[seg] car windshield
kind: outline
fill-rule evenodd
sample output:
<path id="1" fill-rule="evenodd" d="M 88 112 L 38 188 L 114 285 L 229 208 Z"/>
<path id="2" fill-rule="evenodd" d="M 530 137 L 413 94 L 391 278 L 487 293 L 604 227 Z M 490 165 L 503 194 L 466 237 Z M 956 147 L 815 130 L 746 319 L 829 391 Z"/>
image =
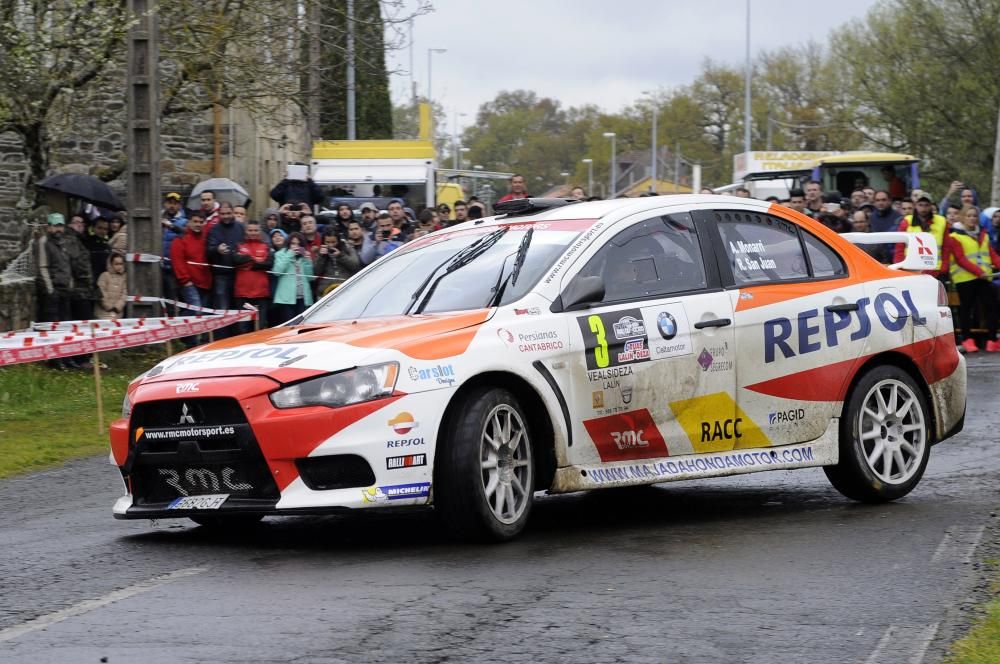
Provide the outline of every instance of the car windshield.
<path id="1" fill-rule="evenodd" d="M 520 224 L 435 233 L 389 254 L 359 276 L 335 291 L 317 305 L 300 323 L 309 324 L 416 313 L 432 313 L 477 309 L 514 302 L 530 291 L 553 263 L 579 235 L 582 225 L 564 229 L 546 228 L 542 225 Z M 516 267 L 516 278 L 510 278 Z M 534 226 L 535 232 L 527 234 Z"/>

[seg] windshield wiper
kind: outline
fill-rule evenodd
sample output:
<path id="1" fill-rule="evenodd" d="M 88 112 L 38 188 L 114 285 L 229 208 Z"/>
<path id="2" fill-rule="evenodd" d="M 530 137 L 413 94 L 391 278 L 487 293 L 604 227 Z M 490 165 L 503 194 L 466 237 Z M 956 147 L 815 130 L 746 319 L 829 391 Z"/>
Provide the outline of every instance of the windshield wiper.
<path id="1" fill-rule="evenodd" d="M 451 273 L 470 263 L 487 251 L 507 232 L 508 227 L 503 227 L 483 236 L 458 252 L 437 266 L 420 285 L 413 294 L 409 305 L 404 313 L 408 315 L 426 288 L 427 293 L 422 300 L 416 310 L 417 315 L 422 312 L 441 279 Z M 444 272 L 434 279 L 443 266 Z"/>
<path id="2" fill-rule="evenodd" d="M 532 227 L 527 230 L 518 248 L 512 270 L 506 279 L 496 290 L 494 295 L 488 304 L 490 307 L 499 305 L 502 297 L 508 285 L 515 286 L 521 269 L 533 236 L 534 228 Z M 501 266 L 501 276 L 503 271 L 503 266 Z"/>

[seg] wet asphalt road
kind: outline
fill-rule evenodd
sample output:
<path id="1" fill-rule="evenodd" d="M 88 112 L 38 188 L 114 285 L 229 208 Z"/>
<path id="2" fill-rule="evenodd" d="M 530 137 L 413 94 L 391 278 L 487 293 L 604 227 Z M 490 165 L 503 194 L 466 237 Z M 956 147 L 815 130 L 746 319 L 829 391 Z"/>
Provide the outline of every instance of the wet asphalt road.
<path id="1" fill-rule="evenodd" d="M 116 471 L 102 458 L 85 459 L 62 468 L 0 482 L 0 662 L 448 662 L 516 660 L 546 662 L 936 662 L 967 623 L 974 590 L 983 585 L 982 558 L 996 555 L 1000 533 L 1000 407 L 1000 357 L 973 357 L 970 362 L 970 403 L 965 432 L 934 449 L 924 480 L 914 493 L 898 503 L 871 507 L 851 503 L 832 490 L 820 469 L 763 473 L 745 477 L 541 498 L 525 536 L 503 546 L 474 546 L 444 541 L 429 516 L 267 519 L 255 532 L 242 536 L 214 535 L 185 521 L 125 522 L 112 520 L 110 509 L 121 488 Z"/>

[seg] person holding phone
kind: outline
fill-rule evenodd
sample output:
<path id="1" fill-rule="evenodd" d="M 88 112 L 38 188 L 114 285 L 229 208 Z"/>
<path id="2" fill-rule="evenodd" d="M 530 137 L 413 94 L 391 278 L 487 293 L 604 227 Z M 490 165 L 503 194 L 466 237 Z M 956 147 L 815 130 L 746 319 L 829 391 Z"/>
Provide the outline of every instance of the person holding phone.
<path id="1" fill-rule="evenodd" d="M 354 274 L 360 269 L 361 265 L 357 251 L 349 242 L 341 239 L 335 228 L 328 228 L 323 238 L 323 243 L 320 247 L 315 262 L 314 270 L 316 277 L 315 290 L 317 298 L 321 297 Z"/>
<path id="2" fill-rule="evenodd" d="M 301 313 L 314 302 L 311 284 L 314 278 L 313 264 L 303 236 L 298 231 L 289 234 L 287 246 L 275 253 L 274 264 L 274 271 L 278 276 L 273 300 L 278 317 L 274 323 L 287 321 Z"/>
<path id="3" fill-rule="evenodd" d="M 402 242 L 397 241 L 395 238 L 399 235 L 400 231 L 394 226 L 393 220 L 388 212 L 381 212 L 378 218 L 376 227 L 372 237 L 375 243 L 373 260 L 378 258 L 402 246 Z"/>

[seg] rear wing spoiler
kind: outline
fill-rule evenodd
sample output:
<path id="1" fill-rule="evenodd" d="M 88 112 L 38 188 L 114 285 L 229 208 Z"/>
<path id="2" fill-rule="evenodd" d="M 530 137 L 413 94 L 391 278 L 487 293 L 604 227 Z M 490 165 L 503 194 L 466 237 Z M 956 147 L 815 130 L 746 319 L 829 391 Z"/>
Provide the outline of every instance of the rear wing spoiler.
<path id="1" fill-rule="evenodd" d="M 904 260 L 899 263 L 889 265 L 890 268 L 915 271 L 936 270 L 938 261 L 938 249 L 936 240 L 932 234 L 924 232 L 913 233 L 909 232 L 893 231 L 891 232 L 852 233 L 845 233 L 840 236 L 857 245 L 868 245 L 906 243 L 906 247 Z"/>

